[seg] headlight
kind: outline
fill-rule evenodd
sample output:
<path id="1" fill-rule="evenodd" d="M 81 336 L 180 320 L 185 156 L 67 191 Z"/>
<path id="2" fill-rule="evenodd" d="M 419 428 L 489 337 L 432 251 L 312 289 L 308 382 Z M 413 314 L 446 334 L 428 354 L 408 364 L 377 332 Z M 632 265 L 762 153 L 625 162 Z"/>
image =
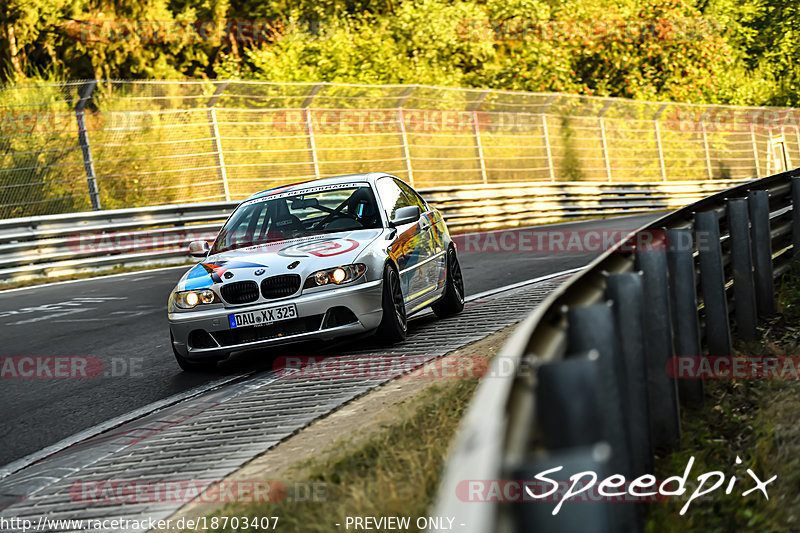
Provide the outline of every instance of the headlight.
<path id="1" fill-rule="evenodd" d="M 312 288 L 330 284 L 339 285 L 349 283 L 358 279 L 363 276 L 366 271 L 366 265 L 362 264 L 352 264 L 318 271 L 308 277 L 303 288 Z"/>
<path id="2" fill-rule="evenodd" d="M 208 304 L 215 303 L 220 301 L 214 292 L 209 289 L 202 289 L 204 290 L 188 291 L 183 291 L 175 293 L 175 302 L 177 307 L 184 309 L 191 309 L 195 307 L 199 304 Z"/>

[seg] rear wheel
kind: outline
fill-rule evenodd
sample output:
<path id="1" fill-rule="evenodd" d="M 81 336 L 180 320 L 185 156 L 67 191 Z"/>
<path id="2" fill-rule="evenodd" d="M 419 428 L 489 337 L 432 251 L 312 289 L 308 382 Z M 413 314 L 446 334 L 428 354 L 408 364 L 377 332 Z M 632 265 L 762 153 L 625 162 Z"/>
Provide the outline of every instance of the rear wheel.
<path id="1" fill-rule="evenodd" d="M 170 333 L 170 346 L 172 347 L 173 353 L 178 364 L 183 371 L 190 372 L 211 372 L 217 368 L 217 363 L 222 359 L 218 358 L 212 358 L 200 360 L 190 360 L 178 353 L 174 346 L 172 333 Z"/>
<path id="2" fill-rule="evenodd" d="M 445 290 L 443 296 L 436 302 L 431 307 L 435 314 L 440 317 L 447 317 L 461 312 L 464 307 L 464 287 L 462 274 L 455 249 L 451 246 L 448 250 L 447 254 Z"/>
<path id="3" fill-rule="evenodd" d="M 407 328 L 407 322 L 405 306 L 403 298 L 399 275 L 393 267 L 387 264 L 384 270 L 383 283 L 383 293 L 382 300 L 383 316 L 380 324 L 375 334 L 381 342 L 388 344 L 393 344 L 401 341 L 406 338 Z"/>

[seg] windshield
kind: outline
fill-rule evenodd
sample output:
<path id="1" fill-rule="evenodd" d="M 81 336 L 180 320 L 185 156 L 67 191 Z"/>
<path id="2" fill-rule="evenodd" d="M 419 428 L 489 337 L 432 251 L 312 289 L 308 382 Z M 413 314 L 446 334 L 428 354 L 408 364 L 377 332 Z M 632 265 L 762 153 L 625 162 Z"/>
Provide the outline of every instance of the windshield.
<path id="1" fill-rule="evenodd" d="M 241 205 L 221 230 L 211 251 L 212 254 L 255 245 L 307 236 L 353 230 L 383 227 L 372 190 L 367 184 L 347 184 L 316 187 L 295 191 L 275 194 L 251 200 Z"/>

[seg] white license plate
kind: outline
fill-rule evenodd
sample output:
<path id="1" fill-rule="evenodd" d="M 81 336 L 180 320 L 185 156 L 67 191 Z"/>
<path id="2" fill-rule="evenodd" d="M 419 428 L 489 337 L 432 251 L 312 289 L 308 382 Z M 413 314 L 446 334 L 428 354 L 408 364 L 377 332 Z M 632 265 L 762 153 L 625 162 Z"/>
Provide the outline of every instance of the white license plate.
<path id="1" fill-rule="evenodd" d="M 231 329 L 235 328 L 268 325 L 274 322 L 288 320 L 297 317 L 296 307 L 293 303 L 287 305 L 277 306 L 246 312 L 231 314 L 229 316 L 229 323 Z"/>

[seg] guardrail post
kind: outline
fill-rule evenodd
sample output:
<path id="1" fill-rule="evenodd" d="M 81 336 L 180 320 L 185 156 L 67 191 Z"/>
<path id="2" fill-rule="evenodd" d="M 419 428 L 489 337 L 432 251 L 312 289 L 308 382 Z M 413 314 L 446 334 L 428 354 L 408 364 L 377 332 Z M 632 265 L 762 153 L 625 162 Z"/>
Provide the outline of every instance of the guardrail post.
<path id="1" fill-rule="evenodd" d="M 603 386 L 601 393 L 603 401 L 603 417 L 605 421 L 605 435 L 613 450 L 612 462 L 615 466 L 615 471 L 629 476 L 632 472 L 630 457 L 629 432 L 630 423 L 628 413 L 629 400 L 627 396 L 627 389 L 622 387 L 626 382 L 626 368 L 618 345 L 616 326 L 611 305 L 607 304 L 593 305 L 569 308 L 567 312 L 567 336 L 568 352 L 577 353 L 588 353 L 595 349 L 598 353 L 597 365 L 601 382 Z"/>
<path id="2" fill-rule="evenodd" d="M 212 147 L 214 152 L 223 195 L 226 201 L 231 200 L 223 152 L 215 109 L 216 104 L 222 94 L 228 86 L 228 82 L 223 82 L 217 86 L 214 93 L 208 103 L 209 107 L 207 112 L 212 136 Z"/>
<path id="3" fill-rule="evenodd" d="M 753 244 L 753 258 L 757 308 L 759 317 L 764 317 L 774 314 L 776 310 L 772 258 L 769 201 L 769 195 L 767 191 L 754 190 L 749 192 L 748 198 L 751 224 L 751 236 Z"/>
<path id="4" fill-rule="evenodd" d="M 719 221 L 716 211 L 695 212 L 694 219 L 695 239 L 697 243 L 705 319 L 705 336 L 709 354 L 713 356 L 731 356 L 731 342 L 727 301 L 725 291 L 725 282 L 720 241 Z"/>
<path id="5" fill-rule="evenodd" d="M 543 364 L 537 371 L 536 406 L 544 446 L 550 450 L 559 449 L 592 444 L 604 440 L 604 415 L 601 409 L 602 401 L 598 364 L 599 352 L 593 350 L 589 353 Z M 581 390 L 580 394 L 574 393 Z"/>
<path id="6" fill-rule="evenodd" d="M 695 269 L 693 250 L 694 252 L 692 232 L 690 228 L 667 229 L 668 250 L 667 256 L 673 325 L 673 336 L 676 357 L 698 357 L 702 355 L 700 341 Z M 701 405 L 703 401 L 703 382 L 699 379 L 678 379 L 679 398 L 684 405 Z"/>
<path id="7" fill-rule="evenodd" d="M 75 111 L 78 129 L 79 142 L 81 147 L 87 181 L 88 190 L 92 207 L 92 210 L 101 210 L 101 204 L 97 187 L 95 169 L 91 153 L 91 149 L 85 119 L 85 107 L 92 95 L 97 85 L 97 80 L 93 80 L 84 85 L 83 90 L 75 107 Z"/>
<path id="8" fill-rule="evenodd" d="M 731 260 L 737 332 L 744 340 L 754 340 L 757 336 L 757 321 L 755 289 L 753 275 L 750 224 L 747 198 L 727 199 L 727 213 L 730 236 Z"/>
<path id="9" fill-rule="evenodd" d="M 556 515 L 552 514 L 557 503 L 543 499 L 538 500 L 528 495 L 525 488 L 521 488 L 520 504 L 512 504 L 517 521 L 515 531 L 522 533 L 533 531 L 540 533 L 562 533 L 576 531 L 584 533 L 615 533 L 619 531 L 637 531 L 641 529 L 631 527 L 618 518 L 631 506 L 614 501 L 578 501 L 566 502 Z M 599 480 L 617 473 L 611 465 L 612 451 L 607 443 L 598 443 L 591 446 L 584 446 L 536 456 L 512 472 L 513 479 L 532 480 L 541 472 L 555 468 L 562 467 L 557 473 L 559 480 L 568 480 L 570 476 L 589 471 L 596 473 Z M 538 483 L 530 483 L 529 488 L 536 494 L 541 494 L 548 490 Z M 574 511 L 568 506 L 576 506 Z"/>
<path id="10" fill-rule="evenodd" d="M 652 447 L 649 430 L 649 403 L 647 387 L 647 372 L 644 354 L 644 329 L 642 319 L 644 315 L 642 273 L 613 274 L 606 277 L 606 297 L 613 302 L 613 306 L 618 334 L 620 351 L 625 364 L 627 379 L 624 385 L 627 389 L 626 395 L 628 403 L 631 463 L 634 477 L 653 472 L 653 462 Z"/>
<path id="11" fill-rule="evenodd" d="M 310 107 L 313 102 L 314 98 L 322 88 L 322 84 L 316 84 L 302 105 L 302 109 L 306 130 L 308 148 L 315 179 L 320 179 L 320 172 L 315 140 L 314 132 Z"/>
<path id="12" fill-rule="evenodd" d="M 791 181 L 792 207 L 792 218 L 793 250 L 794 261 L 800 261 L 800 178 L 794 177 Z"/>
<path id="13" fill-rule="evenodd" d="M 652 445 L 657 450 L 672 449 L 679 446 L 681 437 L 680 422 L 680 413 L 675 380 L 669 376 L 666 369 L 668 362 L 673 355 L 673 345 L 670 308 L 667 263 L 665 245 L 663 239 L 646 248 L 640 246 L 636 254 L 636 267 L 643 272 L 643 300 L 648 303 L 644 319 L 644 341 L 648 375 L 648 389 L 651 412 L 650 419 Z"/>

